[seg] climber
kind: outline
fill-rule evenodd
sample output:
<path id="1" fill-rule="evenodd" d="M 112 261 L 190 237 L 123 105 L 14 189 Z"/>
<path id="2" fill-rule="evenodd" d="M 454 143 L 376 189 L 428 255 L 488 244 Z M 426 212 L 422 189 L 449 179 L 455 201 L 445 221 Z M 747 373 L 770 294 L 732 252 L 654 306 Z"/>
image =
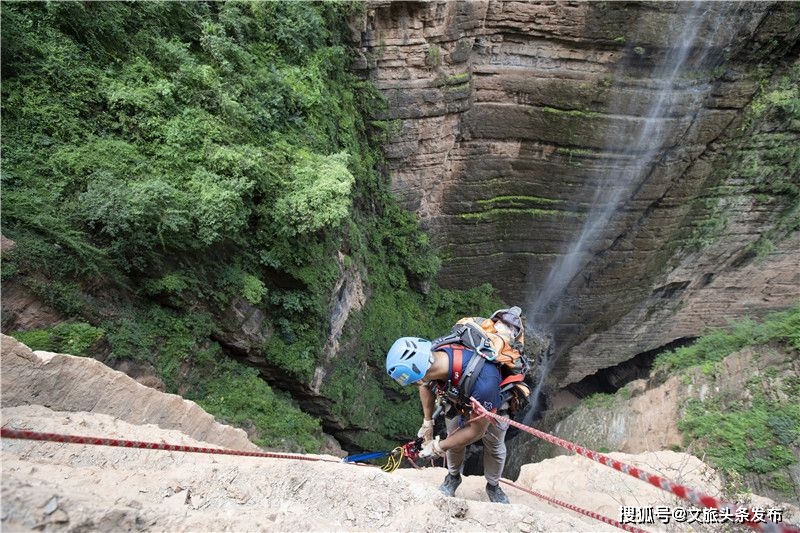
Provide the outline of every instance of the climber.
<path id="1" fill-rule="evenodd" d="M 477 419 L 471 415 L 468 403 L 458 396 L 457 385 L 465 386 L 470 368 L 470 361 L 474 358 L 482 359 L 476 352 L 458 344 L 445 345 L 432 350 L 433 344 L 425 339 L 410 337 L 404 337 L 395 341 L 387 354 L 386 363 L 387 373 L 401 385 L 418 384 L 423 413 L 423 422 L 418 434 L 424 442 L 419 458 L 425 460 L 446 456 L 448 473 L 439 490 L 447 496 L 453 496 L 462 481 L 461 475 L 467 446 L 481 439 L 484 446 L 483 467 L 487 482 L 486 491 L 491 502 L 508 504 L 509 500 L 499 485 L 506 458 L 505 434 L 508 428 L 507 423 L 490 424 L 488 418 Z M 499 366 L 495 364 L 482 364 L 472 382 L 467 399 L 472 396 L 488 410 L 494 412 L 501 412 L 503 399 L 500 392 L 501 374 Z M 446 439 L 434 438 L 434 412 L 438 401 L 446 404 L 445 423 L 448 434 Z"/>

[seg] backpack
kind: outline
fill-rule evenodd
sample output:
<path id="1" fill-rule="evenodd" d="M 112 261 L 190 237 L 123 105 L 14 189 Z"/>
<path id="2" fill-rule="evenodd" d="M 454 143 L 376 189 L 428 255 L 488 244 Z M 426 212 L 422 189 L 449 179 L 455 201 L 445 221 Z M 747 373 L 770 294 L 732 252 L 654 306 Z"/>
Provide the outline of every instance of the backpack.
<path id="1" fill-rule="evenodd" d="M 447 346 L 461 346 L 473 351 L 482 357 L 472 357 L 466 369 L 458 368 L 444 391 L 453 404 L 468 405 L 472 388 L 483 365 L 487 361 L 499 365 L 503 379 L 500 385 L 501 394 L 511 416 L 527 405 L 531 387 L 524 381 L 531 367 L 524 353 L 524 322 L 520 308 L 516 306 L 508 309 L 501 309 L 492 314 L 490 318 L 474 317 L 465 317 L 457 321 L 449 334 L 432 341 L 432 351 Z"/>

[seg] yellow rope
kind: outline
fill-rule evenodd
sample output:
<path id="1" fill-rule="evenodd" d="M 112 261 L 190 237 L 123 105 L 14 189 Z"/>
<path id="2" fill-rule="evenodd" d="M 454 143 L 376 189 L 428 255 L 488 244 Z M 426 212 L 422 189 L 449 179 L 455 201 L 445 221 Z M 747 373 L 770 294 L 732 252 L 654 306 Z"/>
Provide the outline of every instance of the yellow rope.
<path id="1" fill-rule="evenodd" d="M 390 454 L 388 457 L 387 462 L 381 469 L 388 473 L 392 473 L 400 467 L 402 460 L 404 456 L 404 451 L 403 447 L 396 447 Z"/>

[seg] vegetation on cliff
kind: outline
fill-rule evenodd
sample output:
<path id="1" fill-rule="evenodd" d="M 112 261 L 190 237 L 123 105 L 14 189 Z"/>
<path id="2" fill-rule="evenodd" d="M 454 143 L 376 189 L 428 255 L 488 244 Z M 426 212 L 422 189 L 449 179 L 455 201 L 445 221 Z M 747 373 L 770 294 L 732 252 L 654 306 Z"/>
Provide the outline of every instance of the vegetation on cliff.
<path id="1" fill-rule="evenodd" d="M 497 304 L 488 286 L 460 294 L 433 287 L 425 295 L 410 288 L 427 284 L 440 265 L 413 215 L 397 206 L 378 170 L 380 158 L 369 136 L 381 126 L 364 120 L 381 102 L 371 85 L 348 73 L 350 57 L 343 38 L 347 16 L 358 4 L 331 2 L 152 2 L 135 4 L 111 2 L 4 2 L 2 13 L 3 181 L 2 232 L 18 245 L 3 257 L 2 282 L 23 287 L 58 312 L 65 321 L 40 330 L 12 333 L 32 347 L 100 357 L 111 364 L 128 359 L 154 368 L 169 390 L 195 400 L 216 415 L 250 428 L 258 444 L 313 450 L 322 445 L 319 421 L 299 410 L 288 395 L 272 390 L 255 372 L 232 362 L 220 341 L 226 339 L 225 320 L 235 302 L 262 311 L 267 341 L 247 349 L 285 372 L 289 379 L 308 383 L 329 333 L 331 294 L 343 268 L 353 265 L 364 273 L 370 296 L 367 306 L 350 321 L 346 334 L 347 350 L 335 361 L 322 391 L 334 400 L 341 426 L 358 426 L 365 445 L 411 431 L 418 412 L 399 390 L 390 405 L 381 388 L 383 354 L 390 338 L 403 334 L 438 335 L 459 314 L 478 313 Z"/>
<path id="2" fill-rule="evenodd" d="M 717 167 L 715 174 L 716 186 L 708 187 L 696 201 L 703 215 L 696 220 L 689 244 L 694 247 L 702 247 L 715 241 L 722 233 L 732 213 L 739 211 L 742 205 L 751 205 L 753 210 L 762 210 L 770 215 L 770 227 L 748 246 L 741 260 L 763 258 L 775 249 L 775 243 L 800 229 L 800 144 L 796 141 L 800 128 L 800 89 L 797 84 L 800 73 L 800 66 L 793 66 L 783 75 L 774 79 L 765 78 L 760 80 L 761 90 L 746 109 L 745 117 L 736 135 L 724 144 L 725 161 Z"/>
<path id="3" fill-rule="evenodd" d="M 684 434 L 681 449 L 703 458 L 724 476 L 730 493 L 751 492 L 772 495 L 779 498 L 796 497 L 800 489 L 792 479 L 791 468 L 796 468 L 800 454 L 800 378 L 793 363 L 800 351 L 800 304 L 786 311 L 769 314 L 762 320 L 747 319 L 733 322 L 726 328 L 716 328 L 708 331 L 691 344 L 658 355 L 654 361 L 650 384 L 653 388 L 672 375 L 678 375 L 685 389 L 680 392 L 678 429 Z M 618 413 L 631 398 L 631 388 L 624 387 L 614 394 L 595 394 L 584 399 L 581 405 L 595 413 Z M 740 357 L 736 363 L 731 360 L 737 353 Z M 736 368 L 732 377 L 726 374 Z"/>
<path id="4" fill-rule="evenodd" d="M 783 375 L 776 367 L 769 367 L 763 372 L 753 371 L 750 379 L 740 385 L 738 394 L 720 392 L 718 386 L 704 399 L 690 398 L 685 401 L 679 426 L 684 435 L 687 447 L 694 455 L 703 456 L 727 478 L 732 488 L 739 490 L 754 483 L 765 483 L 769 489 L 784 495 L 795 496 L 800 489 L 792 479 L 788 467 L 797 464 L 800 446 L 800 379 L 796 372 Z M 710 331 L 693 344 L 661 355 L 655 361 L 655 370 L 672 372 L 699 367 L 703 376 L 713 384 L 726 371 L 721 363 L 725 357 L 746 348 L 757 348 L 788 351 L 796 357 L 800 352 L 800 305 L 789 310 L 768 315 L 763 321 L 745 320 L 733 322 L 729 328 Z M 690 373 L 683 373 L 684 379 L 691 381 Z"/>
<path id="5" fill-rule="evenodd" d="M 776 342 L 796 351 L 800 352 L 800 305 L 792 309 L 767 315 L 763 321 L 748 319 L 732 322 L 729 327 L 710 330 L 690 345 L 677 348 L 659 355 L 654 362 L 654 368 L 658 371 L 671 372 L 700 365 L 708 369 L 729 355 L 743 348 Z"/>

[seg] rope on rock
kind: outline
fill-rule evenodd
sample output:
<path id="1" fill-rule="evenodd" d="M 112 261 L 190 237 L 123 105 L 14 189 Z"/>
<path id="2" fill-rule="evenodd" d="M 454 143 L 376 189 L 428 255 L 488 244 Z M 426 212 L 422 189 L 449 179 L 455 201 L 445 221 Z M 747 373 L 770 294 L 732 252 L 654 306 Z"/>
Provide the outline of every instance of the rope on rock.
<path id="1" fill-rule="evenodd" d="M 0 431 L 0 437 L 4 438 L 92 445 L 99 445 L 139 449 L 158 450 L 243 456 L 306 460 L 311 461 L 343 462 L 324 458 L 282 453 L 237 451 L 222 449 L 129 440 L 48 433 L 25 430 L 18 430 L 2 427 Z M 419 442 L 412 441 L 405 445 L 396 448 L 390 452 L 376 452 L 347 457 L 348 461 L 343 461 L 349 464 L 360 464 L 356 461 L 378 458 L 389 455 L 389 460 L 381 469 L 387 472 L 393 472 L 399 467 L 402 459 L 406 458 L 415 469 L 421 468 L 413 461 L 417 458 Z M 500 480 L 519 489 L 557 503 L 563 506 L 634 533 L 647 533 L 639 529 L 617 523 L 613 520 L 549 498 L 504 480 Z"/>
<path id="2" fill-rule="evenodd" d="M 308 456 L 297 454 L 266 452 L 254 452 L 171 444 L 163 443 L 136 441 L 119 439 L 48 433 L 25 430 L 19 430 L 2 427 L 0 431 L 0 437 L 4 438 L 79 444 L 112 446 L 117 447 L 199 453 L 269 458 L 290 459 L 339 463 L 341 461 L 320 457 Z"/>
<path id="3" fill-rule="evenodd" d="M 771 533 L 800 533 L 800 529 L 792 526 L 770 522 L 759 522 L 751 511 L 744 507 L 738 508 L 730 504 L 702 494 L 655 475 L 647 473 L 603 455 L 583 448 L 570 442 L 518 423 L 505 417 L 488 412 L 479 404 L 472 399 L 475 411 L 481 417 L 485 416 L 504 421 L 520 429 L 543 439 L 652 484 L 701 505 L 729 510 L 738 518 L 743 510 L 746 514 L 745 525 Z M 32 440 L 91 445 L 100 445 L 127 448 L 255 457 L 341 463 L 339 460 L 297 454 L 266 452 L 255 452 L 141 441 L 40 432 L 2 427 L 0 431 L 0 438 Z M 545 496 L 502 479 L 504 483 L 544 499 L 628 531 L 638 533 L 644 531 L 627 524 L 621 524 L 612 519 Z M 411 448 L 413 441 L 404 447 L 397 448 L 391 452 L 391 459 L 383 469 L 390 472 L 396 469 L 404 456 L 416 468 L 420 468 L 411 460 L 416 457 Z"/>
<path id="4" fill-rule="evenodd" d="M 500 482 L 530 494 L 539 498 L 603 522 L 633 533 L 648 533 L 647 531 L 629 524 L 624 524 L 614 519 L 602 515 L 556 499 L 506 480 L 501 478 Z"/>
<path id="5" fill-rule="evenodd" d="M 541 439 L 583 456 L 648 483 L 689 501 L 700 507 L 714 508 L 724 512 L 726 516 L 735 517 L 737 521 L 752 528 L 771 533 L 800 533 L 800 528 L 786 524 L 767 521 L 763 521 L 751 510 L 700 492 L 638 468 L 618 461 L 608 456 L 582 447 L 576 444 L 522 424 L 503 416 L 488 411 L 472 397 L 471 400 L 473 410 L 479 417 L 487 417 L 507 423 Z"/>

